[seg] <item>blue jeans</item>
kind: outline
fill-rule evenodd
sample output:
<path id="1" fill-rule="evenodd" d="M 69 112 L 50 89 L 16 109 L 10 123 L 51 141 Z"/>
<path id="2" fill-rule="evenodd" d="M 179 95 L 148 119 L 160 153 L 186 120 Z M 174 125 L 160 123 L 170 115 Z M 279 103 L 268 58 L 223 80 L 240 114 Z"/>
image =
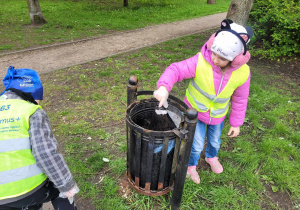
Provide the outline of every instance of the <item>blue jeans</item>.
<path id="1" fill-rule="evenodd" d="M 205 152 L 205 156 L 208 158 L 212 158 L 217 156 L 220 147 L 221 141 L 220 137 L 223 129 L 224 122 L 221 123 L 217 125 L 208 125 L 198 120 L 196 127 L 190 158 L 189 162 L 189 166 L 194 166 L 198 164 L 198 161 L 200 157 L 200 155 L 204 147 L 205 139 L 205 130 L 207 134 L 207 146 Z"/>

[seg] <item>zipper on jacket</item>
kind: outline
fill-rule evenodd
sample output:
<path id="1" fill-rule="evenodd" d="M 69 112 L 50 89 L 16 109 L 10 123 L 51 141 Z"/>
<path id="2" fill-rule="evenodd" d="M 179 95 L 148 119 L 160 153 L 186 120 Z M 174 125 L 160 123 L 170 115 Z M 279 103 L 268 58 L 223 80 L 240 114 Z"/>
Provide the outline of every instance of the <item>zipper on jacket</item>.
<path id="1" fill-rule="evenodd" d="M 223 80 L 226 72 L 222 72 L 222 76 L 221 80 L 218 90 L 216 97 L 217 96 L 219 95 Z M 210 115 L 210 119 L 208 124 L 212 123 L 211 122 L 212 117 Z M 219 68 L 220 68 L 220 67 L 219 66 Z M 220 70 L 221 72 L 221 69 Z"/>

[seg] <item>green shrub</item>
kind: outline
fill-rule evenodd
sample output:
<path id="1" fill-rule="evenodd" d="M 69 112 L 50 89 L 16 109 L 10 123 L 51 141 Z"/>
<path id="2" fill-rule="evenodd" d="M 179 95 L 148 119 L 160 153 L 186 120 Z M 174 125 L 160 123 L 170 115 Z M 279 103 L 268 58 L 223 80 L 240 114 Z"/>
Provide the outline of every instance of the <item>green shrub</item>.
<path id="1" fill-rule="evenodd" d="M 300 37 L 299 33 L 300 27 L 300 9 L 299 0 L 256 0 L 253 5 L 251 13 L 249 19 L 252 25 L 255 32 L 253 38 L 254 44 L 253 46 L 255 50 L 251 50 L 253 55 L 257 55 L 273 60 L 280 57 L 289 58 L 299 55 L 300 50 L 299 49 Z"/>

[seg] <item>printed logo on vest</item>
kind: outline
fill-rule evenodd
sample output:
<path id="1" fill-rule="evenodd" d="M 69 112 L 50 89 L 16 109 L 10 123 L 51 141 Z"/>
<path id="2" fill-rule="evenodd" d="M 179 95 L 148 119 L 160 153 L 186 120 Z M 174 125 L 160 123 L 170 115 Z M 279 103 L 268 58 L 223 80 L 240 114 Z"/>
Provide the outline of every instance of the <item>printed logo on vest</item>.
<path id="1" fill-rule="evenodd" d="M 4 105 L 0 107 L 0 111 L 4 111 L 9 110 L 11 105 Z"/>

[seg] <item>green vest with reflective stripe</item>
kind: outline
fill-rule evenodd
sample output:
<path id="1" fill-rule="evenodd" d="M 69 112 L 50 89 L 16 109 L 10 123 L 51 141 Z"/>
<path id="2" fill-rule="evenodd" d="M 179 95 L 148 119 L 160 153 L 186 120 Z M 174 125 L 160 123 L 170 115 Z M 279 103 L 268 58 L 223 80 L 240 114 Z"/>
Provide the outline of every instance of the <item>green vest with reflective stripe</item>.
<path id="1" fill-rule="evenodd" d="M 17 197 L 26 194 L 41 184 L 47 177 L 36 164 L 36 162 L 32 154 L 30 141 L 29 138 L 29 118 L 40 106 L 22 100 L 12 99 L 7 100 L 0 100 L 0 174 L 0 200 L 2 200 Z"/>
<path id="2" fill-rule="evenodd" d="M 215 91 L 212 66 L 205 60 L 201 53 L 199 53 L 198 63 L 196 69 L 196 74 L 195 78 L 192 78 L 188 87 L 186 91 L 186 95 L 188 100 L 194 109 L 200 112 L 205 112 L 210 111 L 210 116 L 215 118 L 219 118 L 224 117 L 227 113 L 229 109 L 229 103 L 232 95 L 236 88 L 246 82 L 248 78 L 250 73 L 249 66 L 245 64 L 238 69 L 232 72 L 231 76 L 228 82 L 222 91 L 217 95 Z"/>

